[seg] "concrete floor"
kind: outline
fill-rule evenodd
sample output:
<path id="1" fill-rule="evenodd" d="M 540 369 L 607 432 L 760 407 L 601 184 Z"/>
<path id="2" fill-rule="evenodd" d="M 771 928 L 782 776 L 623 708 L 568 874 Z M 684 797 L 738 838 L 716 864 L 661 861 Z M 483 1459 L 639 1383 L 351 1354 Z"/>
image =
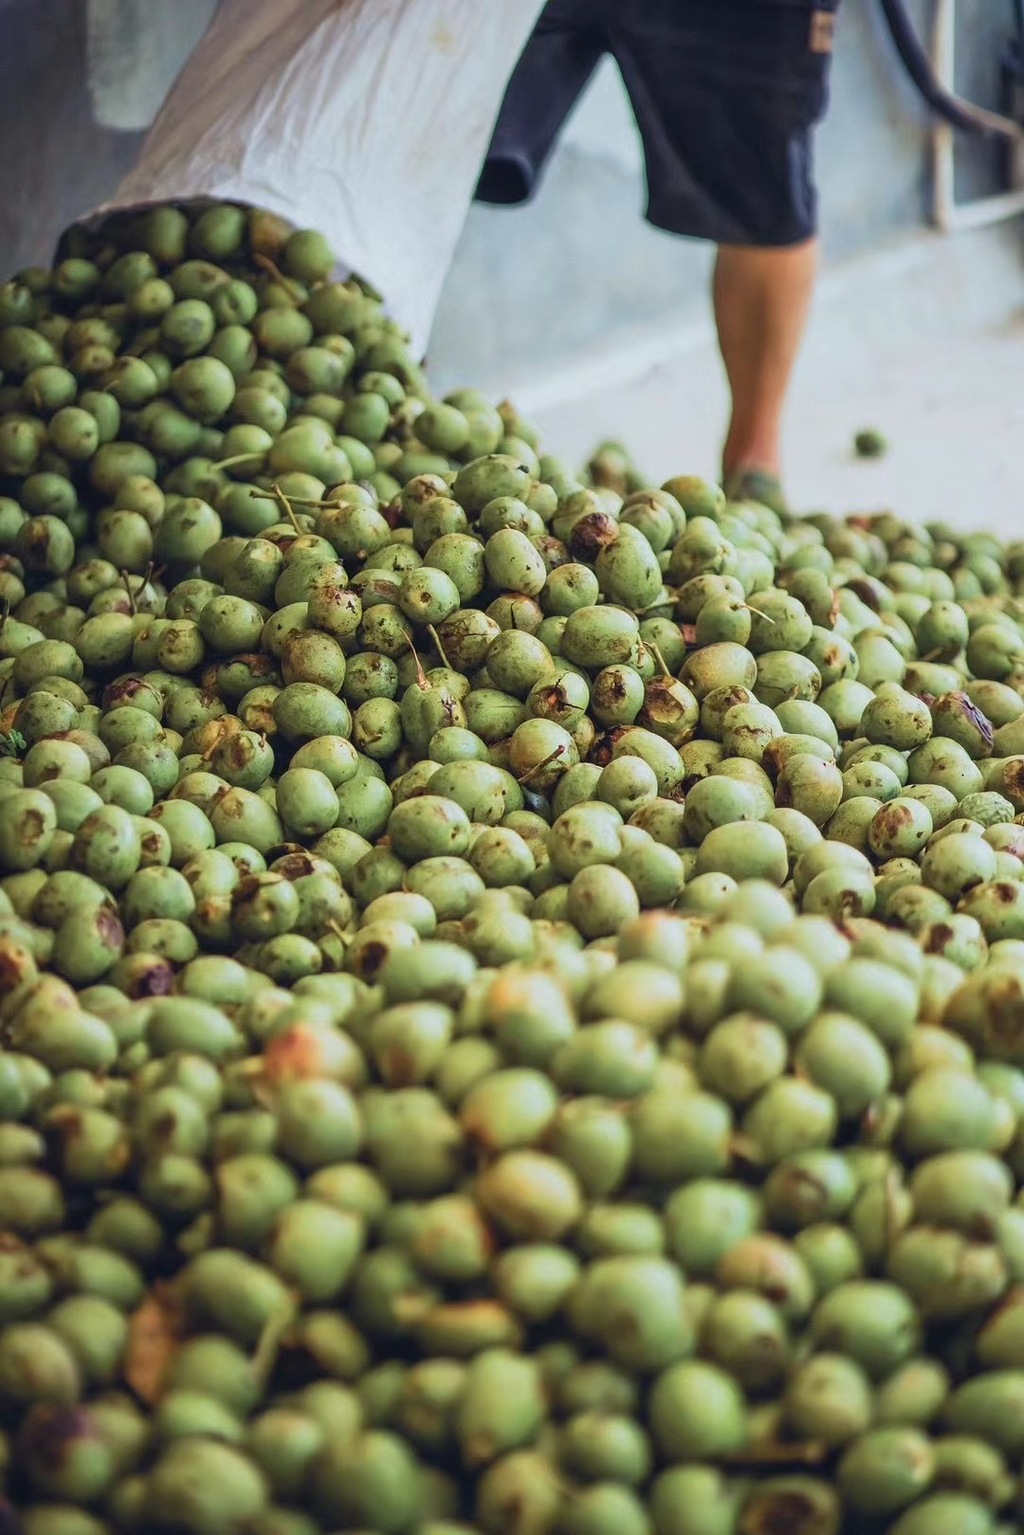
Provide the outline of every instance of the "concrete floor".
<path id="1" fill-rule="evenodd" d="M 1024 261 L 1017 232 L 1004 229 L 944 240 L 931 234 L 825 274 L 792 391 L 786 430 L 787 489 L 796 510 L 870 511 L 888 507 L 913 520 L 940 518 L 963 528 L 986 528 L 1008 538 L 1024 536 Z M 540 427 L 546 447 L 575 464 L 605 435 L 624 441 L 653 483 L 680 471 L 714 475 L 728 402 L 709 318 L 699 312 L 691 322 L 666 333 L 637 336 L 631 347 L 606 355 L 598 349 L 564 374 L 524 380 L 509 393 Z M 856 458 L 851 443 L 856 430 L 868 426 L 880 428 L 890 443 L 887 455 L 874 461 Z"/>

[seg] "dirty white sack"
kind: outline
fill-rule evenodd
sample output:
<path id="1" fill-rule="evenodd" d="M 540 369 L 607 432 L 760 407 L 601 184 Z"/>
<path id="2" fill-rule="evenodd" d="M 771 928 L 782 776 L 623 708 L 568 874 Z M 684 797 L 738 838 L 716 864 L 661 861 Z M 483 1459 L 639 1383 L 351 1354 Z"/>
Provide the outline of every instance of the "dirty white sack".
<path id="1" fill-rule="evenodd" d="M 542 0 L 222 0 L 214 19 L 172 89 L 145 142 L 139 162 L 104 209 L 207 197 L 260 206 L 327 235 L 345 273 L 356 272 L 376 287 L 420 354 L 425 347 L 438 297 L 472 196 L 508 78 L 542 7 Z"/>

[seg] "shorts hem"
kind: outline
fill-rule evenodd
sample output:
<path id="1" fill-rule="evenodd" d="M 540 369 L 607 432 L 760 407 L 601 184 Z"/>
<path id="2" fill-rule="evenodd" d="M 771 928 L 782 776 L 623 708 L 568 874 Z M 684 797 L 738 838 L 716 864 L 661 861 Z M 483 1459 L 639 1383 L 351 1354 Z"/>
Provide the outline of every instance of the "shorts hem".
<path id="1" fill-rule="evenodd" d="M 772 249 L 792 248 L 814 239 L 819 233 L 817 224 L 792 224 L 772 230 L 753 230 L 736 223 L 705 217 L 692 208 L 681 209 L 677 206 L 653 200 L 644 209 L 644 220 L 654 227 L 677 236 L 710 242 L 719 245 L 733 245 Z"/>
<path id="2" fill-rule="evenodd" d="M 537 188 L 537 179 L 532 164 L 526 156 L 513 154 L 490 155 L 485 162 L 474 195 L 474 201 L 494 206 L 521 206 L 531 201 Z"/>

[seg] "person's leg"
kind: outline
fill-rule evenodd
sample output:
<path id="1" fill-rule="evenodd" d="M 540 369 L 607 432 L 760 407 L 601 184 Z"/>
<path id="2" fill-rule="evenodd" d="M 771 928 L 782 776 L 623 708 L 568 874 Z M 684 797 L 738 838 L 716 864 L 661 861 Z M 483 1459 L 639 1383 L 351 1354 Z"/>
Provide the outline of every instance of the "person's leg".
<path id="1" fill-rule="evenodd" d="M 781 471 L 781 429 L 786 394 L 808 317 L 817 267 L 818 241 L 814 237 L 795 245 L 776 248 L 721 244 L 714 269 L 713 302 L 719 345 L 731 393 L 731 415 L 722 457 L 723 480 L 729 484 L 752 470 L 778 479 Z"/>
<path id="2" fill-rule="evenodd" d="M 781 422 L 787 387 L 808 317 L 817 260 L 817 200 L 813 174 L 813 130 L 826 108 L 831 34 L 821 26 L 821 12 L 834 10 L 839 0 L 803 0 L 648 0 L 642 8 L 629 0 L 618 0 L 610 48 L 622 72 L 643 141 L 648 191 L 646 216 L 654 225 L 681 235 L 708 240 L 718 246 L 714 299 L 720 346 L 733 400 L 723 459 L 731 493 L 783 504 L 779 483 Z"/>

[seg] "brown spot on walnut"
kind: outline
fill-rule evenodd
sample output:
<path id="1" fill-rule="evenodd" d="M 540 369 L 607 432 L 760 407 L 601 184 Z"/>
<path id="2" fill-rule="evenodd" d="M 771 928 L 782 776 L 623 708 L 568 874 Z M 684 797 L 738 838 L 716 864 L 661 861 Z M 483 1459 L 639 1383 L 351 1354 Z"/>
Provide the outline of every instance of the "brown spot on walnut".
<path id="1" fill-rule="evenodd" d="M 621 534 L 616 520 L 605 512 L 594 512 L 586 515 L 575 524 L 569 535 L 569 549 L 576 559 L 593 562 L 603 549 L 616 542 Z"/>
<path id="2" fill-rule="evenodd" d="M 36 973 L 35 961 L 30 951 L 15 940 L 6 936 L 0 939 L 0 993 L 6 994 L 23 981 Z"/>
<path id="3" fill-rule="evenodd" d="M 807 1494 L 795 1489 L 781 1489 L 756 1493 L 745 1509 L 738 1528 L 738 1535 L 822 1535 L 832 1527 L 823 1512 Z"/>
<path id="4" fill-rule="evenodd" d="M 360 967 L 363 979 L 372 980 L 375 976 L 389 955 L 389 950 L 386 944 L 372 940 L 360 950 Z"/>
<path id="5" fill-rule="evenodd" d="M 37 1466 L 53 1472 L 59 1471 L 76 1441 L 98 1437 L 87 1414 L 78 1408 L 52 1404 L 36 1404 L 29 1412 L 19 1436 L 19 1448 L 23 1455 Z"/>
<path id="6" fill-rule="evenodd" d="M 137 975 L 131 989 L 131 994 L 136 998 L 151 996 L 165 996 L 172 993 L 174 984 L 174 971 L 169 962 L 163 959 L 156 959 Z"/>
<path id="7" fill-rule="evenodd" d="M 859 579 L 855 579 L 847 583 L 847 589 L 852 591 L 873 611 L 879 611 L 879 595 L 874 584 L 869 581 Z"/>
<path id="8" fill-rule="evenodd" d="M 281 875 L 289 881 L 293 881 L 313 873 L 315 866 L 309 854 L 300 850 L 287 853 L 280 859 L 275 861 L 275 866 L 272 872 Z"/>
<path id="9" fill-rule="evenodd" d="M 38 842 L 45 833 L 45 822 L 41 813 L 34 809 L 30 809 L 22 816 L 22 825 L 24 829 L 24 841 L 31 846 Z"/>
<path id="10" fill-rule="evenodd" d="M 102 941 L 108 946 L 120 948 L 124 942 L 124 930 L 116 910 L 111 906 L 104 904 L 98 908 L 95 919 L 97 932 Z"/>
<path id="11" fill-rule="evenodd" d="M 926 952 L 934 954 L 941 953 L 954 937 L 954 931 L 948 923 L 936 922 L 929 926 L 924 947 Z"/>

